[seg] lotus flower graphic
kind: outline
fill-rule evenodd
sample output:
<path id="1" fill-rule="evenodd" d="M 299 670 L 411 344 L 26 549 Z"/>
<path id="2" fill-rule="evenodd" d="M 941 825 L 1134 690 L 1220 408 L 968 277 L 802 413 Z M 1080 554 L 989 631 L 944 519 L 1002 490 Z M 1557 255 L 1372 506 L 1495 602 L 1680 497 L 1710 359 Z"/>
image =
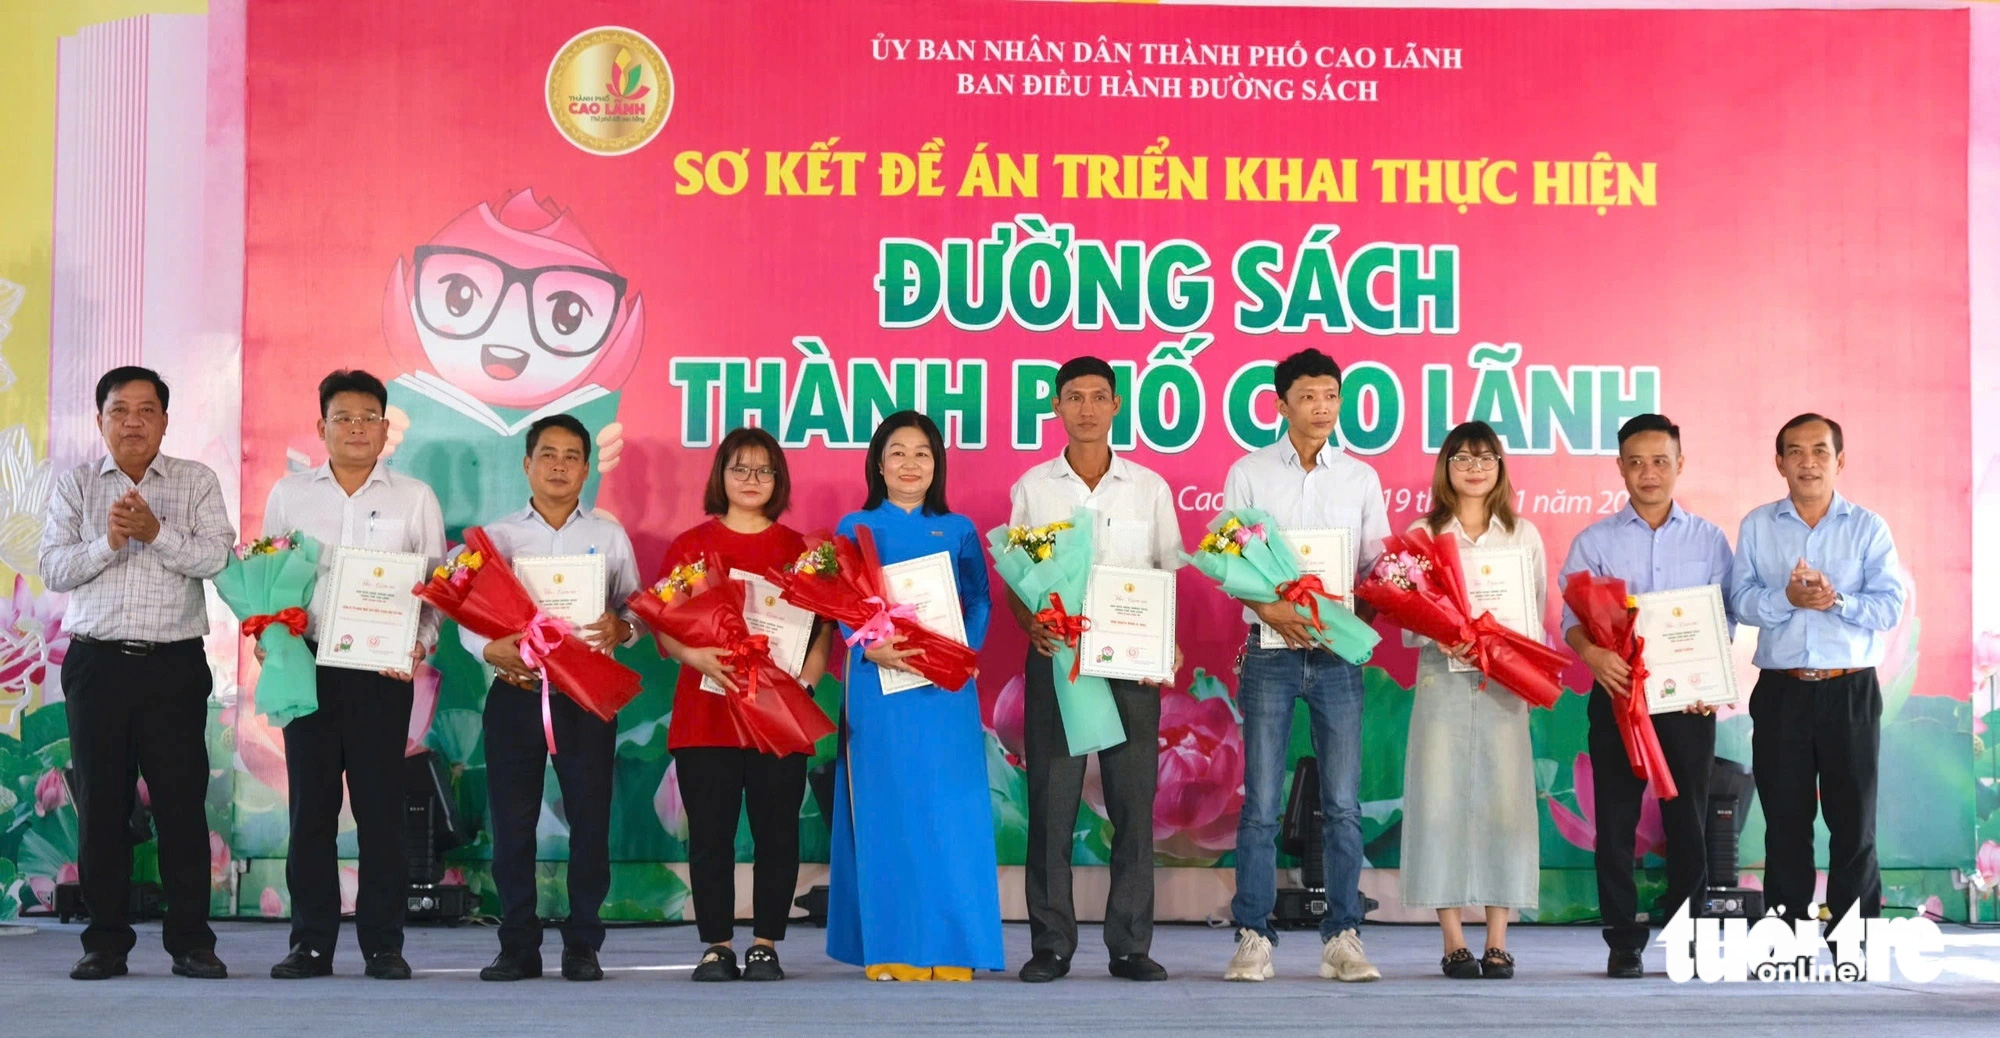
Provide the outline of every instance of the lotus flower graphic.
<path id="1" fill-rule="evenodd" d="M 611 80 L 606 85 L 607 92 L 621 101 L 636 101 L 650 93 L 650 88 L 640 85 L 642 69 L 634 60 L 628 49 L 621 48 L 613 63 Z"/>

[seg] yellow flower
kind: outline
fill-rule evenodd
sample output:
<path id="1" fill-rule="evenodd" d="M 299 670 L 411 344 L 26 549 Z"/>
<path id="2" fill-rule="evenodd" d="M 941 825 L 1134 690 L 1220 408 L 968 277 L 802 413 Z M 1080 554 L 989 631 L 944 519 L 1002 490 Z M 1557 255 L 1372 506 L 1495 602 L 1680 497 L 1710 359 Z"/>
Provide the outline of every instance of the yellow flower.
<path id="1" fill-rule="evenodd" d="M 1241 556 L 1242 552 L 1242 546 L 1236 543 L 1232 542 L 1224 546 L 1223 552 L 1230 555 Z"/>
<path id="2" fill-rule="evenodd" d="M 1638 605 L 1636 596 L 1628 594 L 1625 599 L 1625 608 L 1630 609 L 1636 609 Z"/>
<path id="3" fill-rule="evenodd" d="M 482 566 L 483 562 L 481 554 L 475 550 L 462 555 L 459 560 L 459 565 L 465 568 L 476 570 Z"/>
<path id="4" fill-rule="evenodd" d="M 1035 556 L 1038 561 L 1045 561 L 1051 558 L 1052 554 L 1052 545 L 1044 544 L 1036 549 Z"/>

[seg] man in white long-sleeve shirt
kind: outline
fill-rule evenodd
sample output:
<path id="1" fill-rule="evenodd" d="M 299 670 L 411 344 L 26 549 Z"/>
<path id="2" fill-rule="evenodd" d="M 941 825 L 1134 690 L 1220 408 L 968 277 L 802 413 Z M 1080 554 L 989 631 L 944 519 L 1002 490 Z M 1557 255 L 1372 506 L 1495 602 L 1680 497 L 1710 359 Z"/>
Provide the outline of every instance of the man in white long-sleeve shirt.
<path id="1" fill-rule="evenodd" d="M 408 880 L 404 848 L 405 793 L 403 755 L 413 700 L 412 672 L 436 644 L 437 614 L 425 608 L 408 670 L 373 672 L 320 666 L 317 672 L 318 709 L 283 728 L 291 803 L 287 879 L 292 905 L 291 952 L 270 971 L 277 980 L 330 975 L 342 908 L 335 843 L 344 782 L 355 826 L 360 861 L 354 926 L 370 978 L 408 980 L 411 970 L 401 955 Z M 329 573 L 341 547 L 420 554 L 435 564 L 444 553 L 444 527 L 439 503 L 429 485 L 393 470 L 380 459 L 387 439 L 386 387 L 366 371 L 334 371 L 319 384 L 320 432 L 329 453 L 326 465 L 282 477 L 271 489 L 262 523 L 266 536 L 299 531 L 320 543 L 320 576 L 309 611 L 307 642 L 315 643 L 333 591 Z"/>
<path id="2" fill-rule="evenodd" d="M 547 753 L 539 687 L 519 654 L 520 635 L 490 641 L 461 629 L 463 647 L 496 669 L 483 712 L 494 881 L 502 904 L 499 956 L 480 973 L 483 981 L 514 981 L 541 976 L 542 923 L 537 914 L 536 853 Z M 602 555 L 605 579 L 603 613 L 576 634 L 606 653 L 638 639 L 627 600 L 640 587 L 635 558 L 627 533 L 617 521 L 580 505 L 580 493 L 590 475 L 590 434 L 576 417 L 562 413 L 537 420 L 527 431 L 525 468 L 532 494 L 526 508 L 484 524 L 497 550 L 511 562 L 534 557 Z M 562 976 L 571 981 L 594 981 L 603 978 L 597 955 L 606 934 L 599 912 L 610 885 L 609 836 L 617 724 L 596 717 L 559 690 L 551 690 L 548 719 L 556 750 L 553 761 L 569 829 L 568 910 L 563 926 Z"/>

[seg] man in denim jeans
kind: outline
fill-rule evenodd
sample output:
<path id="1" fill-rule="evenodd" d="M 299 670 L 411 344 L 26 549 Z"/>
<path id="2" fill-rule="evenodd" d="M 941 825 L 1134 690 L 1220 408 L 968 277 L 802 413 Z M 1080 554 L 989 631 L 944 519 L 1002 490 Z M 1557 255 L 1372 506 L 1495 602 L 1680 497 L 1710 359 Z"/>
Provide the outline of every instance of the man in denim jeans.
<path id="1" fill-rule="evenodd" d="M 1260 981 L 1272 976 L 1270 915 L 1276 898 L 1276 839 L 1284 796 L 1283 779 L 1295 698 L 1303 695 L 1311 713 L 1313 747 L 1318 760 L 1328 909 L 1319 929 L 1324 944 L 1320 976 L 1343 981 L 1373 981 L 1381 974 L 1365 957 L 1358 930 L 1363 911 L 1358 882 L 1363 856 L 1358 798 L 1363 690 L 1361 669 L 1313 645 L 1307 623 L 1288 602 L 1245 603 L 1252 627 L 1243 662 L 1238 700 L 1244 719 L 1245 797 L 1237 838 L 1236 894 L 1231 906 L 1239 945 L 1224 974 L 1225 980 Z M 1369 569 L 1390 532 L 1379 479 L 1374 469 L 1329 443 L 1340 413 L 1340 368 L 1328 355 L 1309 348 L 1284 359 L 1274 370 L 1279 412 L 1289 427 L 1281 439 L 1238 460 L 1228 474 L 1224 493 L 1226 509 L 1257 508 L 1269 514 L 1280 530 L 1350 529 L 1361 571 Z M 1267 625 L 1283 638 L 1287 648 L 1261 649 L 1256 623 Z"/>

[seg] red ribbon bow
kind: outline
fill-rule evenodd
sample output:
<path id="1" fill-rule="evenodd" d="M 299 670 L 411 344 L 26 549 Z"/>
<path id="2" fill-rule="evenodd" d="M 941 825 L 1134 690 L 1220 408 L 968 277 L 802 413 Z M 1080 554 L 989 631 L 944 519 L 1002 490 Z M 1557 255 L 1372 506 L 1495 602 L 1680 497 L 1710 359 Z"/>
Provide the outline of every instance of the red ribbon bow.
<path id="1" fill-rule="evenodd" d="M 1081 635 L 1090 628 L 1091 622 L 1086 616 L 1079 614 L 1073 615 L 1067 612 L 1058 593 L 1050 592 L 1051 605 L 1037 613 L 1034 619 L 1057 635 L 1065 646 L 1075 650 L 1079 647 Z M 1073 682 L 1079 679 L 1081 656 L 1076 654 L 1073 658 L 1069 679 Z"/>
<path id="2" fill-rule="evenodd" d="M 755 665 L 759 657 L 769 655 L 769 638 L 765 635 L 750 635 L 728 648 L 724 658 L 735 671 L 747 670 L 748 678 L 738 684 L 744 697 L 753 699 L 757 696 L 759 667 Z"/>
<path id="3" fill-rule="evenodd" d="M 242 621 L 241 626 L 242 633 L 254 639 L 258 638 L 267 629 L 273 626 L 284 626 L 296 637 L 302 637 L 308 625 L 308 615 L 305 609 L 295 606 L 286 608 L 275 614 L 256 615 Z"/>
<path id="4" fill-rule="evenodd" d="M 1279 598 L 1309 611 L 1313 626 L 1317 630 L 1324 629 L 1318 601 L 1319 596 L 1337 600 L 1342 597 L 1327 590 L 1319 576 L 1308 574 L 1277 586 L 1276 591 Z"/>

